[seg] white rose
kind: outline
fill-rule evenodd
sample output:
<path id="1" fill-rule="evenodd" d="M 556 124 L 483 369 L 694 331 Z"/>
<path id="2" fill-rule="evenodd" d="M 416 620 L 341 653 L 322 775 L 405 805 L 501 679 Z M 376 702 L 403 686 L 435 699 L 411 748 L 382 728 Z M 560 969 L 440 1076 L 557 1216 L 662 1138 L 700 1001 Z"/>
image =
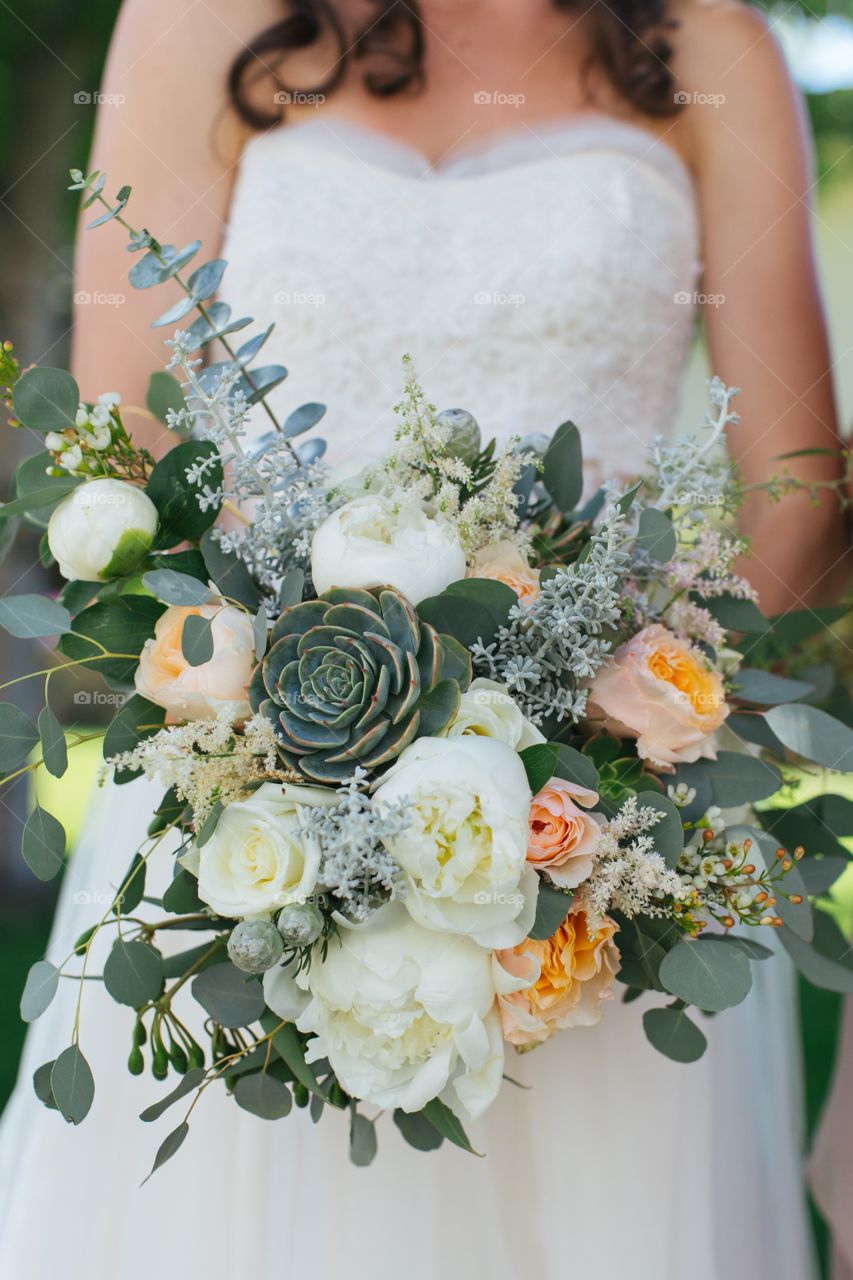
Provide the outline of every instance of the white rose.
<path id="1" fill-rule="evenodd" d="M 371 928 L 359 930 L 342 929 L 338 940 L 331 943 L 324 963 L 318 959 L 294 978 L 291 970 L 278 967 L 263 977 L 267 1006 L 280 1017 L 296 1021 L 300 1030 L 317 1036 L 308 1042 L 308 1060 L 328 1059 L 346 1092 L 381 1107 L 417 1111 L 439 1095 L 452 1108 L 477 1117 L 493 1100 L 501 1086 L 504 1064 L 504 1045 L 495 996 L 528 984 L 528 979 L 512 978 L 488 953 L 467 939 L 450 938 L 417 925 L 395 903 L 375 915 Z"/>
<path id="2" fill-rule="evenodd" d="M 427 928 L 470 936 L 484 947 L 513 947 L 526 936 L 535 916 L 538 876 L 526 863 L 531 792 L 523 765 L 513 748 L 493 739 L 468 735 L 449 738 L 420 738 L 404 750 L 375 790 L 375 803 L 380 811 L 385 803 L 406 802 L 410 825 L 400 836 L 388 841 L 388 849 L 404 870 L 407 891 L 405 904 L 412 917 Z"/>
<path id="3" fill-rule="evenodd" d="M 48 544 L 62 574 L 68 580 L 80 579 L 88 581 L 104 580 L 125 575 L 135 568 L 151 547 L 158 521 L 157 509 L 145 493 L 137 487 L 116 479 L 100 478 L 82 484 L 60 503 L 51 515 L 48 526 Z M 71 449 L 62 454 L 63 466 Z"/>
<path id="4" fill-rule="evenodd" d="M 472 681 L 468 689 L 462 696 L 458 712 L 444 733 L 448 736 L 476 735 L 497 739 L 519 752 L 532 745 L 543 743 L 547 740 L 536 727 L 524 717 L 505 685 L 486 678 L 478 678 Z"/>
<path id="5" fill-rule="evenodd" d="M 198 896 L 220 915 L 230 918 L 244 918 L 270 914 L 291 903 L 305 901 L 316 885 L 321 853 L 317 839 L 301 831 L 297 818 L 297 806 L 328 806 L 336 804 L 336 792 L 323 788 L 287 784 L 265 783 L 246 800 L 233 802 L 226 806 L 211 837 L 200 849 L 196 847 L 185 864 L 198 875 Z"/>
<path id="6" fill-rule="evenodd" d="M 452 582 L 465 577 L 465 555 L 455 528 L 442 516 L 429 517 L 419 502 L 410 500 L 395 501 L 382 495 L 365 495 L 347 503 L 332 514 L 315 532 L 312 545 L 311 568 L 315 587 L 319 595 L 333 587 L 368 588 L 388 585 L 397 589 L 414 604 L 440 592 Z"/>

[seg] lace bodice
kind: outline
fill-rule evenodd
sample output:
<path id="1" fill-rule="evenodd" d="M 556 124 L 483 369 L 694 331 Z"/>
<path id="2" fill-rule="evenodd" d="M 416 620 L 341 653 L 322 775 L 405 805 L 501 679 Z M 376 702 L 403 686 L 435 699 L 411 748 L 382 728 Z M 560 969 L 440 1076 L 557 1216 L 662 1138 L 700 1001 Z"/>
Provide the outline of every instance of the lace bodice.
<path id="1" fill-rule="evenodd" d="M 335 461 L 362 459 L 386 449 L 392 437 L 403 353 L 410 353 L 428 396 L 440 408 L 462 405 L 476 415 L 485 436 L 553 430 L 568 417 L 583 430 L 586 456 L 604 474 L 628 474 L 642 466 L 648 439 L 671 424 L 692 324 L 698 265 L 698 231 L 694 192 L 685 167 L 673 151 L 642 129 L 598 115 L 533 130 L 524 125 L 476 147 L 463 146 L 437 168 L 410 148 L 357 126 L 321 117 L 258 136 L 242 156 L 223 253 L 230 263 L 222 294 L 240 314 L 251 313 L 261 325 L 277 322 L 260 363 L 282 362 L 291 372 L 272 400 L 283 413 L 310 399 L 329 404 L 321 429 Z"/>

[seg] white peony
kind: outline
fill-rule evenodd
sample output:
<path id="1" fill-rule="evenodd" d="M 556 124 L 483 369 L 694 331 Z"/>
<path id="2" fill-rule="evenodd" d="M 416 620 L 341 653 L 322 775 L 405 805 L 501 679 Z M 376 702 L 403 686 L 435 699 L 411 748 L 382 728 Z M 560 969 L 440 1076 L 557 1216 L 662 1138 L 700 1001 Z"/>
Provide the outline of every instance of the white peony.
<path id="1" fill-rule="evenodd" d="M 406 802 L 410 824 L 403 834 L 387 842 L 388 849 L 404 870 L 407 891 L 405 904 L 412 917 L 427 928 L 470 936 L 484 947 L 512 947 L 526 936 L 535 916 L 538 876 L 526 863 L 531 793 L 523 765 L 513 748 L 491 738 L 469 735 L 447 738 L 420 738 L 406 748 L 375 790 L 374 801 L 380 812 L 384 804 Z"/>
<path id="2" fill-rule="evenodd" d="M 322 853 L 316 839 L 300 830 L 297 818 L 297 805 L 330 806 L 337 802 L 335 791 L 325 788 L 287 784 L 265 783 L 246 800 L 233 802 L 226 806 L 211 837 L 200 849 L 195 847 L 183 864 L 198 875 L 198 896 L 218 914 L 230 918 L 243 918 L 269 914 L 288 904 L 305 901 L 315 888 Z"/>
<path id="3" fill-rule="evenodd" d="M 477 678 L 472 681 L 468 689 L 462 696 L 458 711 L 445 732 L 447 736 L 476 735 L 497 739 L 519 752 L 532 745 L 544 743 L 547 738 L 524 716 L 504 684 L 485 678 Z"/>
<path id="4" fill-rule="evenodd" d="M 374 494 L 356 498 L 338 509 L 321 524 L 314 534 L 311 555 L 311 570 L 315 588 L 319 595 L 333 587 L 354 588 L 393 586 L 415 604 L 440 592 L 451 583 L 464 577 L 466 566 L 465 554 L 454 526 L 442 516 L 429 517 L 419 502 L 406 499 L 397 501 L 385 496 Z"/>
<path id="5" fill-rule="evenodd" d="M 142 490 L 126 482 L 111 478 L 100 478 L 82 484 L 71 492 L 54 510 L 48 523 L 48 544 L 63 576 L 70 580 L 98 581 L 123 576 L 135 568 L 151 547 L 158 523 L 157 508 Z"/>
<path id="6" fill-rule="evenodd" d="M 308 1042 L 308 1060 L 328 1059 L 343 1087 L 352 1095 L 381 1107 L 417 1111 L 439 1095 L 452 1108 L 477 1117 L 493 1101 L 501 1085 L 504 1066 L 504 1045 L 496 1000 L 530 981 L 512 976 L 474 942 L 424 929 L 394 903 L 376 914 L 368 930 L 341 929 L 340 940 L 331 942 L 325 962 L 317 961 L 294 978 L 291 970 L 279 967 L 264 975 L 264 991 L 267 1004 L 274 1013 L 317 1037 Z"/>

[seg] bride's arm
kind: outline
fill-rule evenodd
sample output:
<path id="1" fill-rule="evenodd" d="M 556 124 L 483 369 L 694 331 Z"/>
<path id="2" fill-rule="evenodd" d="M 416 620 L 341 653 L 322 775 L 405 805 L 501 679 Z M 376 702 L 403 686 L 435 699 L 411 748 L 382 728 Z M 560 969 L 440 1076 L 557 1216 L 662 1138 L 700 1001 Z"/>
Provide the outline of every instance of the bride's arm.
<path id="1" fill-rule="evenodd" d="M 698 175 L 704 231 L 705 320 L 712 370 L 729 383 L 744 388 L 735 403 L 743 422 L 730 432 L 730 449 L 747 483 L 760 482 L 786 468 L 802 478 L 828 480 L 839 473 L 839 463 L 824 455 L 779 462 L 779 455 L 798 450 L 838 446 L 830 351 L 811 244 L 812 158 L 802 104 L 764 17 L 725 0 L 707 5 L 690 5 L 683 15 L 677 66 L 681 87 L 693 96 L 684 118 Z M 820 505 L 812 506 L 807 494 L 791 495 L 775 505 L 759 494 L 745 507 L 743 525 L 753 550 L 746 568 L 767 613 L 827 600 L 844 585 L 844 528 L 836 498 L 824 491 Z"/>
<path id="2" fill-rule="evenodd" d="M 134 188 L 126 216 L 133 226 L 147 226 L 162 242 L 182 245 L 198 237 L 204 243 L 195 264 L 218 255 L 240 141 L 235 123 L 222 120 L 228 68 L 241 43 L 270 21 L 273 0 L 209 0 L 201 7 L 188 0 L 125 0 L 114 34 L 103 82 L 90 167 L 108 173 L 106 193 L 112 197 L 123 183 Z M 130 287 L 126 275 L 138 256 L 127 253 L 124 230 L 109 224 L 90 232 L 82 229 L 99 211 L 95 208 L 83 214 L 76 252 L 75 294 L 94 301 L 75 301 L 72 366 L 84 397 L 92 399 L 105 390 L 120 390 L 125 405 L 143 405 L 149 376 L 169 359 L 164 342 L 170 330 L 149 328 L 151 321 L 181 295 L 172 283 L 141 292 Z M 166 433 L 143 418 L 130 419 L 137 440 L 163 449 L 169 442 Z M 97 301 L 98 296 L 124 296 L 117 306 Z"/>

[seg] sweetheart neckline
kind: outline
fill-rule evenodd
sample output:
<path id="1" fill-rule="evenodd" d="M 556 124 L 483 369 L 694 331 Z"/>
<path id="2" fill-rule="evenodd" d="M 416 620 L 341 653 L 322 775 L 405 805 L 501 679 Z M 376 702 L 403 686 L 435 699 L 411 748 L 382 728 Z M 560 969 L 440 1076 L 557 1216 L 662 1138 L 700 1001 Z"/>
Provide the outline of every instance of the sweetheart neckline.
<path id="1" fill-rule="evenodd" d="M 550 149 L 549 140 L 559 138 L 570 139 L 577 143 L 616 134 L 630 140 L 640 162 L 656 155 L 680 186 L 695 199 L 695 180 L 686 161 L 667 141 L 639 125 L 599 112 L 586 112 L 570 116 L 553 118 L 534 127 L 522 122 L 455 146 L 447 158 L 434 163 L 416 146 L 359 122 L 337 117 L 320 116 L 277 127 L 253 139 L 249 146 L 274 138 L 295 141 L 302 135 L 323 131 L 320 136 L 340 144 L 343 152 L 393 178 L 428 179 L 436 182 L 463 181 L 509 173 L 525 163 L 551 158 L 563 160 L 565 155 Z M 514 148 L 517 158 L 495 165 L 465 171 L 465 166 Z M 346 142 L 347 132 L 365 148 L 385 152 L 386 162 L 361 155 Z M 409 162 L 410 172 L 404 172 L 387 161 L 387 156 L 395 154 Z M 538 145 L 540 154 L 521 155 L 523 144 L 531 140 Z"/>

